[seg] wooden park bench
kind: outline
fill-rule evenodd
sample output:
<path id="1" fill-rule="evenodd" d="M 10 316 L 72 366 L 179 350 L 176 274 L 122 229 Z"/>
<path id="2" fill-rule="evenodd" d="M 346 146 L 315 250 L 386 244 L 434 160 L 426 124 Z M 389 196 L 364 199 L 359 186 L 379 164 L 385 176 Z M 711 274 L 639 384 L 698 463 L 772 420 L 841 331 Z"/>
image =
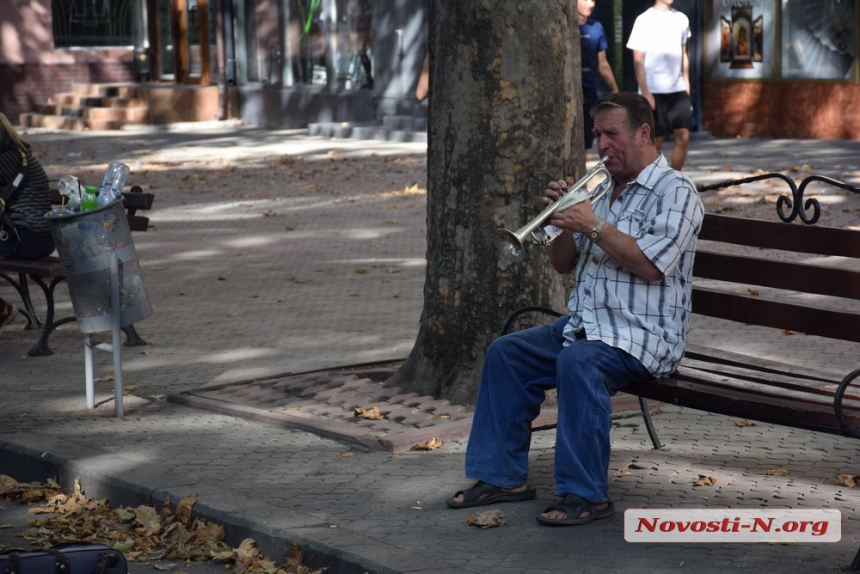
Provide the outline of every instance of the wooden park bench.
<path id="1" fill-rule="evenodd" d="M 776 208 L 782 223 L 712 214 L 705 215 L 695 257 L 692 300 L 693 313 L 729 321 L 838 340 L 860 343 L 860 230 L 815 226 L 821 209 L 816 199 L 803 200 L 803 193 L 810 182 L 819 181 L 860 193 L 859 189 L 822 176 L 810 176 L 798 185 L 784 174 L 767 174 L 701 188 L 701 192 L 774 177 L 784 179 L 792 189 L 792 197 L 780 196 Z M 648 399 L 709 412 L 860 439 L 860 389 L 850 386 L 860 375 L 860 368 L 842 376 L 782 362 L 691 344 L 674 375 L 627 387 L 623 392 L 638 396 L 644 422 L 655 449 L 662 448 L 650 414 Z M 537 312 L 561 317 L 561 313 L 541 307 L 523 307 L 507 318 L 501 332 L 507 333 L 520 315 Z M 537 419 L 532 431 L 555 428 L 555 420 Z M 860 549 L 848 571 L 860 572 Z M 803 223 L 790 223 L 798 217 Z"/>
<path id="2" fill-rule="evenodd" d="M 57 327 L 76 320 L 74 316 L 54 320 L 55 310 L 54 293 L 57 285 L 65 280 L 65 272 L 62 264 L 56 256 L 51 256 L 35 261 L 8 258 L 0 260 L 0 277 L 13 286 L 23 302 L 22 314 L 27 318 L 26 330 L 41 327 L 42 331 L 39 340 L 27 353 L 31 356 L 44 356 L 53 354 L 48 345 L 49 336 Z M 153 193 L 144 193 L 139 186 L 133 186 L 130 191 L 123 193 L 123 201 L 131 231 L 146 231 L 149 226 L 149 218 L 136 212 L 150 210 L 154 199 Z M 29 290 L 29 280 L 38 285 L 45 295 L 46 309 L 44 320 L 40 319 L 32 302 Z M 126 336 L 125 346 L 145 345 L 146 341 L 139 336 L 133 324 L 121 328 Z M 60 195 L 56 190 L 52 190 L 52 203 L 60 204 Z"/>

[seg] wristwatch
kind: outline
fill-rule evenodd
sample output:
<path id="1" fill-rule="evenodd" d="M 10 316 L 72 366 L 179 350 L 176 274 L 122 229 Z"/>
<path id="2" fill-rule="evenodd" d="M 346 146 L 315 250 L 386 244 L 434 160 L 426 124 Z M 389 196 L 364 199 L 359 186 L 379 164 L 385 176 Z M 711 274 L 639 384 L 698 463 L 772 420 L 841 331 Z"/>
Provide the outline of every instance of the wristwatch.
<path id="1" fill-rule="evenodd" d="M 597 242 L 600 238 L 601 234 L 601 230 L 605 222 L 604 220 L 599 220 L 598 224 L 588 233 L 588 238 L 593 242 Z"/>

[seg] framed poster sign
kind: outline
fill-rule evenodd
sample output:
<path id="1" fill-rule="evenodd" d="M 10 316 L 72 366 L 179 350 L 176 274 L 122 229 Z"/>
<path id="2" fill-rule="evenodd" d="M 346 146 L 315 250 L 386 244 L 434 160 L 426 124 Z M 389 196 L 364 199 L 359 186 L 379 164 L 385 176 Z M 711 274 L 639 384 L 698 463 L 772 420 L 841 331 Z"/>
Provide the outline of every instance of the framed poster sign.
<path id="1" fill-rule="evenodd" d="M 705 32 L 706 42 L 705 57 L 708 76 L 712 78 L 773 78 L 776 74 L 775 57 L 777 33 L 776 20 L 777 0 L 710 0 Z"/>

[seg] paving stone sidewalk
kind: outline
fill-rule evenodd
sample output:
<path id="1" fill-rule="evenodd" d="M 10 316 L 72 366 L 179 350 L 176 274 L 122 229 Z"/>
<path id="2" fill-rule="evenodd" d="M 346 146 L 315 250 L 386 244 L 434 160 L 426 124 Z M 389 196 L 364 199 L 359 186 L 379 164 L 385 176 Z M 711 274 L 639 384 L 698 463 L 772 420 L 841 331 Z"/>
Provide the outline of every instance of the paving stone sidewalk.
<path id="1" fill-rule="evenodd" d="M 77 477 L 91 496 L 107 496 L 114 504 L 158 503 L 196 493 L 200 515 L 225 523 L 231 541 L 250 535 L 273 557 L 287 552 L 295 542 L 333 573 L 387 573 L 702 572 L 838 572 L 850 563 L 860 543 L 857 491 L 835 481 L 839 474 L 860 475 L 857 441 L 767 425 L 741 427 L 728 418 L 663 405 L 654 419 L 667 450 L 654 452 L 638 418 L 616 419 L 610 477 L 617 516 L 582 528 L 556 529 L 540 526 L 533 518 L 552 501 L 553 432 L 535 433 L 532 446 L 530 482 L 540 493 L 535 501 L 500 506 L 507 524 L 487 531 L 465 525 L 469 512 L 447 510 L 443 501 L 468 483 L 462 475 L 466 436 L 452 431 L 438 450 L 414 451 L 404 447 L 425 437 L 420 425 L 452 428 L 469 415 L 467 409 L 428 398 L 390 396 L 367 371 L 332 375 L 333 366 L 392 365 L 406 356 L 417 334 L 422 298 L 425 224 L 424 195 L 409 190 L 423 175 L 423 145 L 326 140 L 291 131 L 223 126 L 204 129 L 103 134 L 42 133 L 30 137 L 54 168 L 81 169 L 115 155 L 140 161 L 156 195 L 152 230 L 134 236 L 155 314 L 137 327 L 151 345 L 124 350 L 125 418 L 113 417 L 109 356 L 97 357 L 97 410 L 84 405 L 82 336 L 71 323 L 51 337 L 52 357 L 26 357 L 35 337 L 18 323 L 0 335 L 0 471 L 25 479 L 56 475 L 69 486 Z M 623 539 L 623 510 L 641 508 L 832 508 L 842 510 L 842 541 L 831 544 L 772 545 L 630 544 Z M 693 140 L 689 173 L 698 183 L 710 183 L 765 170 L 820 173 L 857 184 L 860 142 Z M 692 340 L 845 374 L 860 364 L 857 346 L 729 327 L 696 318 Z M 772 215 L 778 186 L 764 183 L 705 196 L 708 209 Z M 291 429 L 261 417 L 238 418 L 211 406 L 180 404 L 167 398 L 185 395 L 262 411 L 287 408 L 282 414 L 308 426 Z M 856 225 L 860 199 L 848 193 L 815 188 L 825 209 L 822 224 Z M 390 402 L 413 429 L 394 440 L 388 423 L 344 421 L 350 407 L 369 407 Z M 70 310 L 67 294 L 58 290 L 59 314 Z M 699 474 L 716 478 L 713 487 L 695 486 Z M 337 437 L 324 431 L 350 425 L 356 429 Z M 382 449 L 365 448 L 382 438 L 391 442 Z M 772 469 L 785 469 L 785 477 L 761 474 Z"/>

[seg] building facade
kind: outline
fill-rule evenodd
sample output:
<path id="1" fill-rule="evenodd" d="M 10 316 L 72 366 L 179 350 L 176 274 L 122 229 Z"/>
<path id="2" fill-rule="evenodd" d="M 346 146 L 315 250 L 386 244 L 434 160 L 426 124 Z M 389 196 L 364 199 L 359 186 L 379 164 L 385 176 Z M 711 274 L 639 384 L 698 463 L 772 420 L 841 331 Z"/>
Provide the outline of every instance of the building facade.
<path id="1" fill-rule="evenodd" d="M 98 0 L 4 0 L 0 24 L 0 109 L 13 118 L 54 100 L 78 83 L 128 83 L 162 97 L 147 111 L 149 123 L 239 118 L 252 125 L 301 128 L 315 122 L 374 121 L 391 114 L 412 114 L 416 106 L 413 95 L 426 48 L 430 0 Z M 675 0 L 674 7 L 689 16 L 692 32 L 689 50 L 694 107 L 693 129 L 724 137 L 860 138 L 860 73 L 857 60 L 860 0 Z M 599 0 L 594 16 L 604 24 L 610 39 L 609 58 L 622 88 L 636 90 L 630 51 L 624 48 L 635 18 L 651 6 L 652 0 Z"/>
<path id="2" fill-rule="evenodd" d="M 0 79 L 7 88 L 0 95 L 0 109 L 13 118 L 32 111 L 72 90 L 74 84 L 125 83 L 137 86 L 137 94 L 157 90 L 174 95 L 159 100 L 150 113 L 150 123 L 235 117 L 259 126 L 303 127 L 314 121 L 372 120 L 388 113 L 409 113 L 415 105 L 413 94 L 426 50 L 426 0 L 98 0 L 5 0 L 0 31 Z M 212 106 L 210 93 L 216 93 L 217 106 Z"/>

